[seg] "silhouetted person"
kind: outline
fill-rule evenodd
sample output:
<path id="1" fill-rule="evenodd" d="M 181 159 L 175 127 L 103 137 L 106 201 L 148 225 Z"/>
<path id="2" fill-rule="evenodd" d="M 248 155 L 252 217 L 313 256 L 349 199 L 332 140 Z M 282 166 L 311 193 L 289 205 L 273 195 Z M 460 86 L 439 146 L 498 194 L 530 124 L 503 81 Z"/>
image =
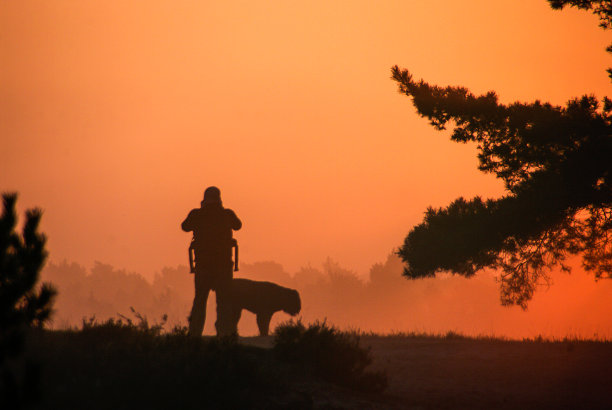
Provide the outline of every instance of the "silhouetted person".
<path id="1" fill-rule="evenodd" d="M 210 290 L 214 290 L 216 294 L 217 308 L 217 320 L 215 324 L 217 335 L 221 336 L 233 334 L 237 331 L 231 316 L 231 293 L 233 272 L 232 249 L 232 230 L 239 230 L 242 224 L 234 212 L 223 207 L 219 188 L 212 186 L 205 190 L 201 208 L 192 210 L 182 224 L 182 229 L 187 232 L 193 231 L 195 260 L 195 296 L 189 320 L 189 331 L 191 335 L 201 335 L 204 327 L 207 301 Z"/>

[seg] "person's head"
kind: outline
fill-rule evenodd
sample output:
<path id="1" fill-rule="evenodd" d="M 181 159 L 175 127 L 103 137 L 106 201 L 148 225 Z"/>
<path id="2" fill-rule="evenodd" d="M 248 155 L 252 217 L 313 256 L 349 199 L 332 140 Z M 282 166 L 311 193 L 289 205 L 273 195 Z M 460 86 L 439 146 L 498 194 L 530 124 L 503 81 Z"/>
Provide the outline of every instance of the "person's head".
<path id="1" fill-rule="evenodd" d="M 219 188 L 215 187 L 216 186 L 211 186 L 206 189 L 204 193 L 204 197 L 202 203 L 202 205 L 215 204 L 221 205 L 222 203 Z"/>

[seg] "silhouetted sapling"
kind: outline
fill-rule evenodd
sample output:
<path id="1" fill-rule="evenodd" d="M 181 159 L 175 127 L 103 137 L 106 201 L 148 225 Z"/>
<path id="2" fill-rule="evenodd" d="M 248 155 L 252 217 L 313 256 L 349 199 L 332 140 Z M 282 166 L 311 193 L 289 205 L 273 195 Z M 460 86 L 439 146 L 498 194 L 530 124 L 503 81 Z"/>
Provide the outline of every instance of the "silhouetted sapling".
<path id="1" fill-rule="evenodd" d="M 17 217 L 15 207 L 17 194 L 3 194 L 3 210 L 0 222 L 0 408 L 20 408 L 36 397 L 38 389 L 38 370 L 35 364 L 26 362 L 21 356 L 24 350 L 25 338 L 29 327 L 40 327 L 50 317 L 55 291 L 48 283 L 36 287 L 47 253 L 45 249 L 46 237 L 37 231 L 41 216 L 41 211 L 37 209 L 26 211 L 26 220 L 21 234 L 16 232 Z"/>

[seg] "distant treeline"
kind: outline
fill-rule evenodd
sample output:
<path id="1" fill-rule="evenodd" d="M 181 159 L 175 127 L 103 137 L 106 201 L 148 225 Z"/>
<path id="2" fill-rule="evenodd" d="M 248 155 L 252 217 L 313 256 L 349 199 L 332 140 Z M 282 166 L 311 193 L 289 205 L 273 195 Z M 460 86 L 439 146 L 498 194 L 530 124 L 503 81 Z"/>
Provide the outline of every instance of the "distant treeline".
<path id="1" fill-rule="evenodd" d="M 59 328 L 80 325 L 83 318 L 95 317 L 101 320 L 121 314 L 128 315 L 131 307 L 151 320 L 158 320 L 164 315 L 168 315 L 168 325 L 185 324 L 193 299 L 193 275 L 188 274 L 188 268 L 182 265 L 175 268 L 166 267 L 156 274 L 153 281 L 148 281 L 140 274 L 117 269 L 110 265 L 97 262 L 89 270 L 78 264 L 65 261 L 58 263 L 49 263 L 43 273 L 43 280 L 52 282 L 60 291 L 56 302 L 53 326 Z M 389 316 L 388 309 L 404 297 L 409 285 L 401 276 L 402 265 L 396 257 L 390 256 L 384 264 L 376 264 L 371 268 L 369 281 L 363 281 L 353 272 L 343 268 L 329 258 L 320 269 L 308 266 L 291 275 L 285 271 L 281 265 L 275 262 L 243 263 L 235 276 L 274 282 L 287 287 L 295 288 L 300 292 L 303 304 L 302 316 L 305 320 L 326 319 L 339 326 L 354 327 Z M 254 318 L 246 311 L 240 329 L 242 334 L 256 333 Z M 210 295 L 206 328 L 211 333 L 215 315 L 214 294 Z M 274 317 L 276 323 L 287 318 L 282 312 Z"/>
<path id="2" fill-rule="evenodd" d="M 306 322 L 325 319 L 336 326 L 375 332 L 407 331 L 426 332 L 446 332 L 450 330 L 470 334 L 492 334 L 516 337 L 539 335 L 560 336 L 567 334 L 591 336 L 596 332 L 601 336 L 612 335 L 612 323 L 599 318 L 591 325 L 584 314 L 589 311 L 608 311 L 612 304 L 609 299 L 612 284 L 595 284 L 590 277 L 582 277 L 578 272 L 570 278 L 563 276 L 560 284 L 552 287 L 532 303 L 528 312 L 500 306 L 498 285 L 492 275 L 483 274 L 471 279 L 448 275 L 436 279 L 408 280 L 401 276 L 403 266 L 396 256 L 390 255 L 385 262 L 373 265 L 365 279 L 329 259 L 319 267 L 307 266 L 291 275 L 277 262 L 243 263 L 235 276 L 259 280 L 266 280 L 297 289 L 301 295 L 303 309 L 300 315 Z M 163 268 L 150 282 L 140 275 L 97 262 L 89 270 L 80 265 L 64 261 L 59 263 L 49 263 L 43 271 L 42 280 L 54 283 L 59 292 L 53 318 L 53 328 L 62 328 L 81 325 L 83 318 L 95 317 L 100 321 L 121 314 L 129 316 L 131 307 L 151 321 L 159 321 L 163 315 L 168 315 L 167 329 L 176 324 L 186 325 L 193 297 L 193 277 L 185 266 Z M 254 315 L 244 311 L 239 328 L 241 335 L 256 335 L 257 331 Z M 210 294 L 205 334 L 214 334 L 215 309 L 214 294 Z M 273 318 L 272 327 L 290 317 L 280 311 Z M 579 287 L 588 286 L 585 305 L 581 304 Z M 559 303 L 566 310 L 560 314 Z"/>

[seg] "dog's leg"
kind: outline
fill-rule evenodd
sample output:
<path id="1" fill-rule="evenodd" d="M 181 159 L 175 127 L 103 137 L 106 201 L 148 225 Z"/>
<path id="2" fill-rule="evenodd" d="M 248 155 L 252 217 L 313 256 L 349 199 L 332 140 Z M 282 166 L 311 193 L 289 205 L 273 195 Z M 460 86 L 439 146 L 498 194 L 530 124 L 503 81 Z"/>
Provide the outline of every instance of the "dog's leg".
<path id="1" fill-rule="evenodd" d="M 241 317 L 241 315 L 242 309 L 238 307 L 233 307 L 232 316 L 232 326 L 233 330 L 237 335 L 238 333 L 238 329 L 237 331 L 239 321 Z"/>
<path id="2" fill-rule="evenodd" d="M 272 315 L 272 313 L 258 313 L 256 317 L 258 328 L 259 328 L 260 336 L 267 336 L 269 332 L 269 327 Z"/>

